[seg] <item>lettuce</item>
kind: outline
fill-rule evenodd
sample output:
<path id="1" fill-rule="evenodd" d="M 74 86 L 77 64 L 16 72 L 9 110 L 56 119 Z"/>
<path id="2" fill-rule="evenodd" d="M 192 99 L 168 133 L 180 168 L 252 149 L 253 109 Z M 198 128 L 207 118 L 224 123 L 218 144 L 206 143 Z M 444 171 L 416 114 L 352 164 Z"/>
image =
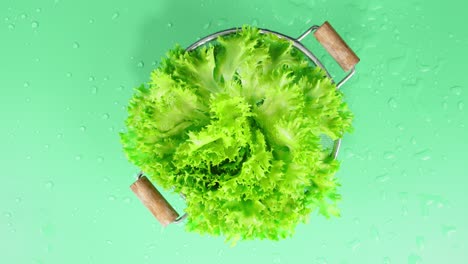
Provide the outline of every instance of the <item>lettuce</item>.
<path id="1" fill-rule="evenodd" d="M 342 95 L 322 69 L 314 66 L 288 41 L 271 34 L 261 34 L 257 28 L 244 27 L 235 34 L 218 38 L 216 42 L 188 52 L 177 46 L 169 52 L 158 68 L 152 72 L 150 84 L 139 86 L 128 107 L 127 132 L 120 134 L 126 156 L 161 186 L 186 195 L 187 229 L 204 234 L 221 235 L 232 241 L 243 239 L 281 239 L 292 235 L 298 223 L 305 222 L 314 209 L 326 217 L 340 215 L 335 203 L 341 198 L 336 190 L 338 183 L 334 175 L 340 165 L 321 144 L 323 135 L 335 140 L 351 129 L 352 114 L 343 100 Z"/>

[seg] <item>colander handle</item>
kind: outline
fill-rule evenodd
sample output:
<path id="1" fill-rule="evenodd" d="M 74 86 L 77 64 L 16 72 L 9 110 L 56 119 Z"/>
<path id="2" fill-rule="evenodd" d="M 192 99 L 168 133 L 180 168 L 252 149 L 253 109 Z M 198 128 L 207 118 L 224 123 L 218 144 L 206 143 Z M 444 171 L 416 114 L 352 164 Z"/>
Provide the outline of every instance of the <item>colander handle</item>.
<path id="1" fill-rule="evenodd" d="M 137 180 L 130 187 L 131 189 L 141 201 L 157 219 L 161 224 L 165 227 L 171 223 L 179 221 L 187 215 L 180 217 L 176 211 L 168 202 L 156 188 L 148 179 L 148 178 L 140 173 Z"/>
<path id="2" fill-rule="evenodd" d="M 351 71 L 354 67 L 360 60 L 354 52 L 346 43 L 331 25 L 326 21 L 319 27 L 314 31 L 314 35 L 317 40 L 328 52 L 337 62 L 345 72 Z"/>

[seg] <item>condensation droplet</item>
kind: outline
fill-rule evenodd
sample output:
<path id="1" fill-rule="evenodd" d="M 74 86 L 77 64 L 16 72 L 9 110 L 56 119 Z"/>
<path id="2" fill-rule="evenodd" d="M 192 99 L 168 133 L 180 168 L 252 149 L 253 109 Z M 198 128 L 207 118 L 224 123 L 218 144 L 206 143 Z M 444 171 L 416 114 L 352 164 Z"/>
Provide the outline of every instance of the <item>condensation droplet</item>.
<path id="1" fill-rule="evenodd" d="M 75 41 L 76 42 L 73 42 L 72 46 L 74 49 L 78 49 L 80 46 L 80 44 L 79 43 Z"/>
<path id="2" fill-rule="evenodd" d="M 93 76 L 89 76 L 88 79 L 88 81 L 94 81 L 95 79 L 95 77 Z"/>
<path id="3" fill-rule="evenodd" d="M 33 21 L 31 24 L 31 26 L 34 30 L 35 29 L 39 27 L 39 23 L 37 21 Z"/>
<path id="4" fill-rule="evenodd" d="M 173 25 L 173 23 L 172 22 L 168 22 L 167 25 L 167 27 L 171 28 Z"/>
<path id="5" fill-rule="evenodd" d="M 100 163 L 104 162 L 104 158 L 101 156 L 100 155 L 97 159 L 98 163 Z"/>
<path id="6" fill-rule="evenodd" d="M 126 197 L 122 200 L 126 203 L 129 204 L 131 201 L 132 200 L 128 197 Z"/>
<path id="7" fill-rule="evenodd" d="M 420 256 L 413 253 L 408 256 L 408 264 L 420 264 L 422 260 L 422 258 Z"/>
<path id="8" fill-rule="evenodd" d="M 93 24 L 94 23 L 94 19 L 89 19 L 88 23 Z"/>
<path id="9" fill-rule="evenodd" d="M 211 21 L 207 23 L 203 26 L 203 29 L 209 29 L 211 26 L 212 22 Z"/>
<path id="10" fill-rule="evenodd" d="M 52 181 L 48 181 L 45 183 L 45 187 L 48 189 L 52 189 L 54 186 L 54 182 Z"/>
<path id="11" fill-rule="evenodd" d="M 443 225 L 442 227 L 442 231 L 444 235 L 448 236 L 452 236 L 456 231 L 456 227 L 451 225 Z"/>
<path id="12" fill-rule="evenodd" d="M 49 149 L 51 147 L 47 144 L 45 145 L 44 146 L 45 149 Z"/>
<path id="13" fill-rule="evenodd" d="M 91 93 L 93 94 L 97 94 L 98 92 L 98 87 L 96 86 L 92 86 L 91 89 Z"/>
<path id="14" fill-rule="evenodd" d="M 459 103 L 458 101 L 457 107 L 458 105 L 458 110 L 463 111 L 464 107 L 464 104 L 461 100 Z"/>
<path id="15" fill-rule="evenodd" d="M 110 115 L 107 113 L 106 113 L 102 115 L 102 119 L 106 120 L 110 118 Z"/>
<path id="16" fill-rule="evenodd" d="M 380 234 L 378 230 L 375 226 L 373 226 L 370 231 L 371 235 L 372 238 L 376 241 L 380 241 Z"/>
<path id="17" fill-rule="evenodd" d="M 18 203 L 21 203 L 23 199 L 21 198 L 23 197 L 18 197 L 14 200 Z"/>
<path id="18" fill-rule="evenodd" d="M 58 133 L 57 136 L 58 140 L 59 139 L 63 138 L 63 134 L 62 133 Z"/>
<path id="19" fill-rule="evenodd" d="M 427 160 L 431 159 L 431 155 L 430 157 L 431 151 L 429 149 L 425 149 L 415 153 L 414 156 L 416 158 L 423 161 L 427 161 Z"/>
<path id="20" fill-rule="evenodd" d="M 416 239 L 416 244 L 419 250 L 421 251 L 423 250 L 425 246 L 424 243 L 425 245 L 425 241 L 424 237 L 420 236 L 417 236 Z"/>
<path id="21" fill-rule="evenodd" d="M 143 61 L 139 61 L 137 64 L 138 69 L 139 68 L 143 68 L 144 66 L 144 62 Z"/>
<path id="22" fill-rule="evenodd" d="M 82 156 L 80 155 L 76 155 L 75 158 L 75 160 L 80 161 L 82 158 Z"/>
<path id="23" fill-rule="evenodd" d="M 119 12 L 115 12 L 112 16 L 112 19 L 115 20 L 115 19 L 119 18 L 120 14 Z"/>
<path id="24" fill-rule="evenodd" d="M 349 247 L 354 251 L 355 251 L 360 247 L 361 243 L 359 239 L 355 239 L 351 241 L 348 244 Z"/>
<path id="25" fill-rule="evenodd" d="M 109 202 L 110 201 L 114 201 L 115 200 L 115 196 L 112 195 L 108 197 Z"/>
<path id="26" fill-rule="evenodd" d="M 87 130 L 86 126 L 80 126 L 80 131 L 85 132 Z"/>
<path id="27" fill-rule="evenodd" d="M 389 257 L 384 257 L 383 260 L 383 262 L 381 263 L 386 264 L 391 264 L 391 261 Z"/>
<path id="28" fill-rule="evenodd" d="M 376 177 L 375 180 L 375 181 L 383 183 L 384 182 L 388 181 L 390 178 L 387 173 L 383 174 L 382 174 Z"/>
<path id="29" fill-rule="evenodd" d="M 27 14 L 24 13 L 20 15 L 21 20 L 22 19 L 26 19 L 27 18 Z"/>
<path id="30" fill-rule="evenodd" d="M 388 159 L 393 159 L 395 158 L 395 154 L 392 152 L 385 152 L 384 155 L 384 159 L 390 160 Z"/>
<path id="31" fill-rule="evenodd" d="M 70 77 L 68 78 L 72 77 L 72 73 L 71 72 L 67 72 L 66 75 L 66 77 Z"/>
<path id="32" fill-rule="evenodd" d="M 387 103 L 388 103 L 388 106 L 391 107 L 389 108 L 393 110 L 397 108 L 397 103 L 395 99 L 394 98 L 390 98 Z"/>
<path id="33" fill-rule="evenodd" d="M 12 216 L 13 215 L 9 212 L 5 212 L 4 215 L 6 218 L 11 218 Z"/>
<path id="34" fill-rule="evenodd" d="M 27 88 L 28 86 L 29 88 L 30 84 L 29 82 L 25 82 L 23 85 L 23 87 Z"/>
<path id="35" fill-rule="evenodd" d="M 12 30 L 15 29 L 15 25 L 13 24 L 9 24 L 8 27 L 8 29 Z"/>
<path id="36" fill-rule="evenodd" d="M 123 91 L 124 90 L 124 86 L 122 85 L 121 85 L 117 87 L 118 92 L 119 91 Z"/>
<path id="37" fill-rule="evenodd" d="M 110 240 L 106 240 L 106 242 L 108 245 L 112 245 L 114 243 Z"/>
<path id="38" fill-rule="evenodd" d="M 457 96 L 460 96 L 462 92 L 462 87 L 457 85 L 458 86 L 454 86 L 450 87 L 450 92 Z"/>
<path id="39" fill-rule="evenodd" d="M 257 27 L 259 23 L 257 19 L 253 19 L 251 23 L 252 26 Z"/>
<path id="40" fill-rule="evenodd" d="M 41 11 L 41 8 L 36 8 L 35 12 L 36 11 L 38 13 L 42 12 Z"/>
<path id="41" fill-rule="evenodd" d="M 104 182 L 109 182 L 109 178 L 107 177 L 105 177 L 103 178 Z"/>

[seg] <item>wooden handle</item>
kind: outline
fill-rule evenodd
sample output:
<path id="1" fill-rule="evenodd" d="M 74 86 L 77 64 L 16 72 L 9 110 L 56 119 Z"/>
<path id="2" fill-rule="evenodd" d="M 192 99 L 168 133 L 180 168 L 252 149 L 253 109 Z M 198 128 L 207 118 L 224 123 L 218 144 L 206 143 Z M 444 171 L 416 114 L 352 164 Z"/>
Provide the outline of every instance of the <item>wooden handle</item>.
<path id="1" fill-rule="evenodd" d="M 130 187 L 135 194 L 157 219 L 164 227 L 173 222 L 180 216 L 148 179 L 146 176 L 142 176 L 134 183 Z"/>
<path id="2" fill-rule="evenodd" d="M 344 71 L 348 71 L 354 67 L 360 60 L 357 56 L 349 47 L 334 29 L 327 21 L 317 29 L 314 33 L 314 35 L 316 38 L 329 53 L 338 63 Z"/>

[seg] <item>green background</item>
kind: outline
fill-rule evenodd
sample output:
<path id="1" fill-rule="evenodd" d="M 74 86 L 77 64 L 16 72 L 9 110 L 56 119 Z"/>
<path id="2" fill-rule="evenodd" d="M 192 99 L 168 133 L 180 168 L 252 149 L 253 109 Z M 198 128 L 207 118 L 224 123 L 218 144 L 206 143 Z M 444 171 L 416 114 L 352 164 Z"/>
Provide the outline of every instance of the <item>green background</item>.
<path id="1" fill-rule="evenodd" d="M 339 1 L 301 0 L 277 1 L 246 0 L 238 1 L 98 1 L 44 0 L 36 1 L 0 0 L 0 158 L 2 182 L 0 189 L 0 263 L 70 263 L 299 263 L 446 263 L 468 263 L 467 169 L 468 99 L 466 72 L 468 35 L 464 19 L 468 5 L 462 1 L 381 1 L 373 0 Z M 355 78 L 342 87 L 346 99 L 356 116 L 354 133 L 346 136 L 339 157 L 343 164 L 339 173 L 342 217 L 329 221 L 314 214 L 309 224 L 300 224 L 294 237 L 280 242 L 264 241 L 243 242 L 232 248 L 221 239 L 185 232 L 183 225 L 172 225 L 163 230 L 129 189 L 138 169 L 127 161 L 122 151 L 118 134 L 124 127 L 126 105 L 136 86 L 149 80 L 149 74 L 167 50 L 177 43 L 185 46 L 210 33 L 230 27 L 250 24 L 297 36 L 313 24 L 320 24 L 328 19 L 361 58 Z M 313 37 L 304 41 L 324 62 L 336 77 L 344 75 Z M 164 192 L 180 212 L 184 202 L 175 194 Z"/>

